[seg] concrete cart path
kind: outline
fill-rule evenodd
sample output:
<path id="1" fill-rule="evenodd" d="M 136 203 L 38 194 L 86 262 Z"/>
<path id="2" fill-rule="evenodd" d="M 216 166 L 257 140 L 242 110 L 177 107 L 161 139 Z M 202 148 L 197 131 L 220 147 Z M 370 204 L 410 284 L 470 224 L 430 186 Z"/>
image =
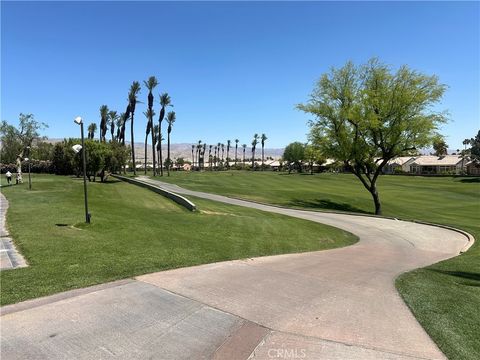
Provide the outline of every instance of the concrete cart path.
<path id="1" fill-rule="evenodd" d="M 270 338 L 257 350 L 260 354 L 269 355 L 261 348 L 270 349 L 273 342 L 295 344 L 297 349 L 313 347 L 312 352 L 322 349 L 314 340 L 321 339 L 364 348 L 423 358 L 443 358 L 442 354 L 413 316 L 395 289 L 394 280 L 400 273 L 424 266 L 458 255 L 469 240 L 462 234 L 442 228 L 402 221 L 372 217 L 294 210 L 260 204 L 207 193 L 187 190 L 175 185 L 141 178 L 177 193 L 283 214 L 331 225 L 351 232 L 359 236 L 361 240 L 356 244 L 345 248 L 316 252 L 276 256 L 206 265 L 163 272 L 139 277 L 141 280 L 249 320 L 266 327 L 289 335 L 279 334 Z"/>
<path id="2" fill-rule="evenodd" d="M 14 269 L 20 267 L 24 267 L 28 265 L 22 255 L 18 252 L 9 234 L 8 230 L 6 226 L 6 215 L 9 205 L 9 203 L 5 196 L 0 192 L 0 270 Z"/>
<path id="3" fill-rule="evenodd" d="M 176 192 L 298 217 L 332 225 L 353 232 L 361 238 L 357 244 L 341 249 L 223 262 L 144 275 L 137 278 L 64 293 L 1 308 L 1 358 L 70 359 L 260 359 L 443 359 L 443 355 L 414 318 L 394 288 L 394 279 L 399 273 L 457 255 L 468 241 L 462 234 L 441 228 L 399 221 L 339 214 L 331 214 L 285 209 L 191 191 L 161 183 L 165 187 Z"/>

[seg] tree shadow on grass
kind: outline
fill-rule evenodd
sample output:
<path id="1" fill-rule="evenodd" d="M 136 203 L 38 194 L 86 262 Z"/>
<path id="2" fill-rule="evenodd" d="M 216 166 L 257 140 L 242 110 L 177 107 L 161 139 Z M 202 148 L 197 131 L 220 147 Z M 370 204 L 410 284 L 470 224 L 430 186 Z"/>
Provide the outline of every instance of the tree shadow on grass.
<path id="1" fill-rule="evenodd" d="M 461 179 L 460 182 L 465 183 L 480 183 L 480 177 L 475 177 L 473 178 L 469 178 Z"/>
<path id="2" fill-rule="evenodd" d="M 122 180 L 117 179 L 113 178 L 109 178 L 104 182 L 102 183 L 105 184 L 112 184 L 122 182 Z M 99 180 L 98 182 L 100 182 Z"/>
<path id="3" fill-rule="evenodd" d="M 341 203 L 323 199 L 312 200 L 296 199 L 291 201 L 290 200 L 289 205 L 297 207 L 316 209 L 325 209 L 339 211 L 350 212 L 354 212 L 366 214 L 371 214 L 366 211 L 351 205 L 347 203 Z"/>
<path id="4" fill-rule="evenodd" d="M 466 280 L 465 282 L 461 282 L 461 284 L 480 287 L 480 273 L 467 272 L 459 271 L 452 271 L 433 269 L 428 269 L 431 271 L 451 276 L 460 278 Z"/>

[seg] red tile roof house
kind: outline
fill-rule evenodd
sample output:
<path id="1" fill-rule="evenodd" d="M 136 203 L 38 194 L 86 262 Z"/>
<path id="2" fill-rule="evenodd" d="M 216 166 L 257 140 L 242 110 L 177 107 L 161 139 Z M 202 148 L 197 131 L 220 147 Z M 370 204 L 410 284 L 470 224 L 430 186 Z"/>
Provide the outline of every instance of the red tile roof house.
<path id="1" fill-rule="evenodd" d="M 466 165 L 468 162 L 468 158 L 465 158 L 460 155 L 446 155 L 444 156 L 419 156 L 413 161 L 409 164 L 410 170 L 409 172 L 413 174 L 423 174 L 428 175 L 432 174 L 436 175 L 449 174 L 456 174 L 456 175 L 464 173 L 466 169 Z"/>

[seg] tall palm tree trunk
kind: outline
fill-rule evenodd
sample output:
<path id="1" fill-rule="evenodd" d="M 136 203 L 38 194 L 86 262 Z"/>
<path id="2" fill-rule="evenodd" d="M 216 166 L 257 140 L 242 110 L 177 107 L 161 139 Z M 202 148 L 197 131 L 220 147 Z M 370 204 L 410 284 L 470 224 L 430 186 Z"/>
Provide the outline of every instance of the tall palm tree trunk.
<path id="1" fill-rule="evenodd" d="M 262 172 L 264 169 L 264 146 L 262 142 Z"/>
<path id="2" fill-rule="evenodd" d="M 155 143 L 155 137 L 153 127 L 153 118 L 152 121 L 152 131 L 151 135 L 152 141 L 152 148 L 153 166 L 153 175 L 156 176 L 156 160 Z"/>
<path id="3" fill-rule="evenodd" d="M 159 144 L 158 150 L 159 154 L 158 153 L 159 161 L 160 175 L 163 176 L 163 162 L 162 145 L 162 139 L 161 130 L 160 128 L 159 135 L 158 145 Z"/>
<path id="4" fill-rule="evenodd" d="M 147 172 L 147 146 L 148 134 L 146 134 L 145 139 L 145 148 L 144 165 L 144 173 L 146 176 Z"/>
<path id="5" fill-rule="evenodd" d="M 135 176 L 136 174 L 136 169 L 135 154 L 134 135 L 134 114 L 132 111 L 131 118 L 131 142 L 132 152 L 132 156 L 133 170 Z"/>
<path id="6" fill-rule="evenodd" d="M 170 161 L 171 163 L 170 156 L 170 132 L 168 132 L 167 143 L 167 176 L 170 176 Z"/>

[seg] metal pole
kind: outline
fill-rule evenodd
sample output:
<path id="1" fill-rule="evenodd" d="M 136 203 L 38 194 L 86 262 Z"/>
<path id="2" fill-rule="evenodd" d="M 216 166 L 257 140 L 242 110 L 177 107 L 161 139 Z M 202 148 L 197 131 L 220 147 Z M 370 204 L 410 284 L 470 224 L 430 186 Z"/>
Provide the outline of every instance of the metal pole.
<path id="1" fill-rule="evenodd" d="M 83 170 L 84 190 L 85 209 L 85 213 L 86 223 L 90 223 L 90 216 L 88 210 L 87 192 L 86 173 L 86 156 L 85 154 L 86 150 L 84 141 L 84 137 L 83 120 L 80 125 L 81 127 L 81 132 L 82 150 Z"/>
<path id="2" fill-rule="evenodd" d="M 32 188 L 31 179 L 31 161 L 29 158 L 28 164 L 29 180 L 29 190 L 33 189 Z"/>

